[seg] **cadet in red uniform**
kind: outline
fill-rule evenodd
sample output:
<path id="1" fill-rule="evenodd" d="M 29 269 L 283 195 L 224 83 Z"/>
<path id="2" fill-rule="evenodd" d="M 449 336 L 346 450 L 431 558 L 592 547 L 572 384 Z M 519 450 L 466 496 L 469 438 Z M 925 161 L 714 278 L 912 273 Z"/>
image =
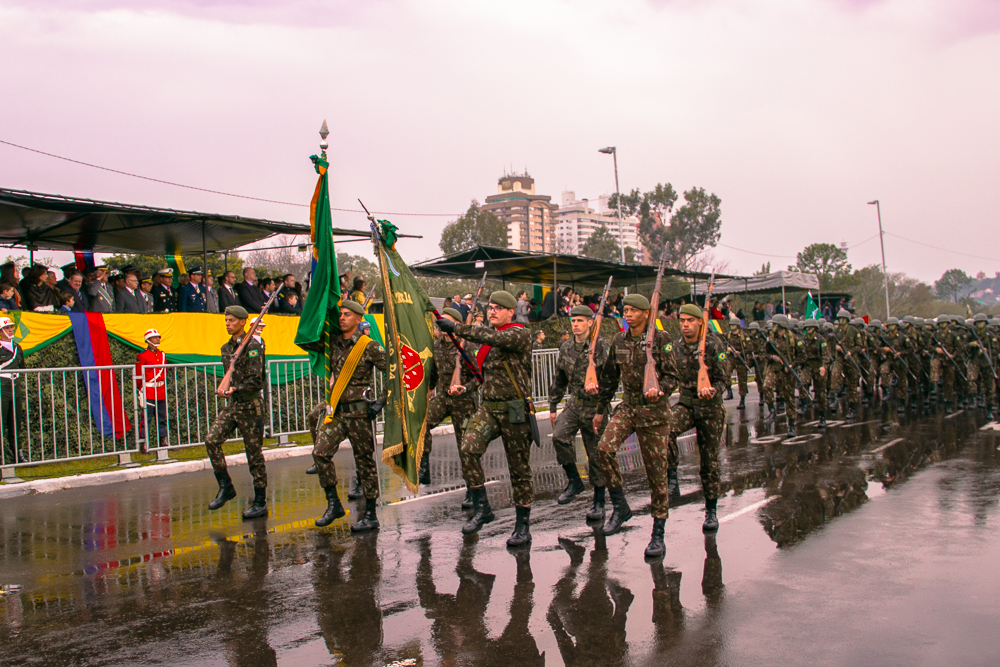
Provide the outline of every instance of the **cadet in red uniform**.
<path id="1" fill-rule="evenodd" d="M 155 329 L 149 329 L 143 335 L 148 348 L 136 356 L 135 369 L 136 380 L 140 390 L 140 400 L 144 402 L 146 415 L 145 427 L 148 431 L 144 448 L 153 443 L 157 446 L 168 442 L 167 406 L 165 382 L 166 378 L 166 370 L 161 366 L 166 363 L 165 354 L 159 350 L 162 335 Z M 146 366 L 154 366 L 151 368 L 143 368 Z"/>

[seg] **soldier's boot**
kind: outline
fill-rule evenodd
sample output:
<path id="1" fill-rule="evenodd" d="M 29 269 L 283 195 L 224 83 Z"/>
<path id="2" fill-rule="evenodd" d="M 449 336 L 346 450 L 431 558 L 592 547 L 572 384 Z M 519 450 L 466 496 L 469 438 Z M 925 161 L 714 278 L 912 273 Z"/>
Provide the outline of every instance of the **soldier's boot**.
<path id="1" fill-rule="evenodd" d="M 820 412 L 817 427 L 820 428 L 827 428 L 826 414 L 825 412 Z"/>
<path id="2" fill-rule="evenodd" d="M 461 507 L 463 510 L 468 509 L 473 509 L 474 505 L 473 495 L 471 490 L 467 485 L 465 496 L 461 504 Z"/>
<path id="3" fill-rule="evenodd" d="M 888 388 L 887 389 L 884 385 L 879 387 L 880 400 L 884 403 L 888 402 L 890 398 L 890 392 Z"/>
<path id="4" fill-rule="evenodd" d="M 337 519 L 343 517 L 346 513 L 339 499 L 337 492 L 337 485 L 324 488 L 328 505 L 324 513 L 314 524 L 318 527 L 324 527 L 330 524 Z"/>
<path id="5" fill-rule="evenodd" d="M 839 407 L 838 400 L 835 398 L 829 402 L 827 407 L 829 411 L 835 415 Z"/>
<path id="6" fill-rule="evenodd" d="M 848 411 L 845 417 L 845 421 L 855 421 L 857 418 L 857 404 L 848 404 Z"/>
<path id="7" fill-rule="evenodd" d="M 361 532 L 366 532 L 379 529 L 380 525 L 376 512 L 377 498 L 366 498 L 366 508 L 360 520 L 351 526 L 351 531 L 356 533 Z"/>
<path id="8" fill-rule="evenodd" d="M 908 396 L 905 396 L 898 399 L 896 407 L 897 411 L 897 414 L 904 414 L 906 411 L 908 406 L 909 400 Z"/>
<path id="9" fill-rule="evenodd" d="M 562 466 L 568 478 L 568 482 L 563 492 L 558 496 L 557 503 L 561 505 L 570 503 L 574 498 L 585 490 L 584 485 L 575 464 L 567 464 Z"/>
<path id="10" fill-rule="evenodd" d="M 668 491 L 668 499 L 672 501 L 680 498 L 678 472 L 676 467 L 671 467 L 667 469 Z"/>
<path id="11" fill-rule="evenodd" d="M 727 392 L 725 396 L 725 400 L 732 400 L 734 399 L 734 395 L 732 390 L 732 386 L 731 385 L 727 388 Z"/>
<path id="12" fill-rule="evenodd" d="M 349 500 L 357 500 L 363 498 L 364 494 L 360 478 L 360 473 L 358 471 L 352 480 L 350 488 L 347 496 Z"/>
<path id="13" fill-rule="evenodd" d="M 587 522 L 603 521 L 605 514 L 605 487 L 601 486 L 599 487 L 594 487 L 594 496 L 592 508 L 588 512 L 586 516 Z"/>
<path id="14" fill-rule="evenodd" d="M 208 506 L 210 510 L 216 510 L 224 506 L 226 502 L 236 497 L 236 491 L 233 485 L 228 471 L 215 472 L 215 476 L 219 485 L 219 490 L 215 499 L 210 502 Z"/>
<path id="15" fill-rule="evenodd" d="M 425 451 L 422 456 L 418 473 L 418 478 L 419 484 L 426 485 L 431 485 L 431 479 L 429 469 L 429 452 Z"/>
<path id="16" fill-rule="evenodd" d="M 995 420 L 995 415 L 998 410 L 991 405 L 987 407 L 987 419 L 991 421 Z"/>
<path id="17" fill-rule="evenodd" d="M 791 438 L 796 437 L 795 420 L 793 416 L 787 416 L 787 436 Z"/>
<path id="18" fill-rule="evenodd" d="M 623 488 L 609 489 L 609 494 L 611 498 L 613 506 L 613 512 L 604 526 L 602 532 L 605 536 L 609 536 L 619 532 L 623 524 L 632 517 L 632 513 L 625 496 Z"/>
<path id="19" fill-rule="evenodd" d="M 252 503 L 242 514 L 242 519 L 247 520 L 266 517 L 268 514 L 268 510 L 266 502 L 266 488 L 258 488 L 254 487 L 254 499 Z"/>
<path id="20" fill-rule="evenodd" d="M 664 534 L 665 530 L 665 523 L 666 519 L 654 518 L 652 531 L 651 535 L 651 539 L 645 550 L 644 554 L 646 558 L 662 558 L 665 554 Z"/>
<path id="21" fill-rule="evenodd" d="M 313 475 L 319 474 L 318 473 L 317 467 L 314 463 L 313 465 L 309 467 L 306 471 L 306 474 Z"/>
<path id="22" fill-rule="evenodd" d="M 763 421 L 766 423 L 770 423 L 775 421 L 776 415 L 776 409 L 774 403 L 767 404 L 768 413 Z"/>
<path id="23" fill-rule="evenodd" d="M 950 401 L 945 400 L 943 404 L 944 404 L 944 408 L 945 414 L 952 414 L 953 410 L 952 405 Z"/>
<path id="24" fill-rule="evenodd" d="M 786 409 L 785 403 L 783 399 L 777 397 L 775 404 L 776 409 L 778 413 L 785 411 Z"/>
<path id="25" fill-rule="evenodd" d="M 515 526 L 512 534 L 507 540 L 506 545 L 509 547 L 518 547 L 530 545 L 532 538 L 530 532 L 530 507 L 515 506 L 516 517 Z"/>
<path id="26" fill-rule="evenodd" d="M 717 515 L 717 499 L 706 500 L 705 519 L 703 525 L 703 532 L 713 532 L 719 530 L 719 523 Z"/>
<path id="27" fill-rule="evenodd" d="M 745 403 L 746 399 L 746 395 L 742 394 L 741 394 L 739 403 L 737 407 L 738 410 L 745 410 L 746 407 Z"/>
<path id="28" fill-rule="evenodd" d="M 474 512 L 462 529 L 462 534 L 469 534 L 477 532 L 486 524 L 493 521 L 495 517 L 489 502 L 485 487 L 484 486 L 470 489 L 472 496 Z"/>

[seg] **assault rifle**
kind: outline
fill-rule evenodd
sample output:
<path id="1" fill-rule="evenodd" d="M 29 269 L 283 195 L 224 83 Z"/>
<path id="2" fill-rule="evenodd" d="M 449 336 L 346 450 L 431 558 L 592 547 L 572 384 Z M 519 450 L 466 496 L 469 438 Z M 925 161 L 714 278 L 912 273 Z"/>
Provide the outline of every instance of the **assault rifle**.
<path id="1" fill-rule="evenodd" d="M 970 330 L 979 345 L 981 353 L 986 357 L 986 359 L 994 378 L 998 380 L 998 376 L 991 358 L 990 352 L 983 343 L 981 339 L 975 331 L 975 323 L 970 328 Z"/>
<path id="2" fill-rule="evenodd" d="M 932 333 L 932 334 L 935 341 L 955 367 L 957 373 L 961 376 L 964 381 L 968 381 L 967 377 L 952 354 L 947 349 L 942 343 L 938 337 L 936 332 Z"/>
<path id="3" fill-rule="evenodd" d="M 777 348 L 772 340 L 768 336 L 767 343 L 779 359 L 786 371 L 792 375 L 805 398 L 811 403 L 814 401 L 809 394 L 808 388 L 804 384 L 793 368 Z"/>
<path id="4" fill-rule="evenodd" d="M 595 353 L 596 343 L 600 334 L 600 329 L 603 319 L 603 315 L 607 300 L 611 287 L 613 277 L 609 277 L 607 284 L 603 292 L 599 306 L 595 316 L 592 330 L 590 335 L 589 348 L 589 355 L 588 366 L 585 377 L 585 390 L 589 390 L 598 386 L 597 372 L 595 358 Z"/>
<path id="5" fill-rule="evenodd" d="M 919 383 L 919 379 L 912 371 L 909 366 L 903 358 L 901 354 L 896 352 L 893 348 L 886 340 L 880 330 L 879 338 L 885 347 L 889 349 L 891 354 L 902 363 L 907 373 L 912 377 L 914 381 Z"/>

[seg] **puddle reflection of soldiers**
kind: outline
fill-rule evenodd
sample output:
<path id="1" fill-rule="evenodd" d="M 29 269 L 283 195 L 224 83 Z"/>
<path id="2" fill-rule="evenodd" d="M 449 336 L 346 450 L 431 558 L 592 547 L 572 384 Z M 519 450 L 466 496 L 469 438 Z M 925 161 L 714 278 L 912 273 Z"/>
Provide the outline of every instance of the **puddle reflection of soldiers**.
<path id="1" fill-rule="evenodd" d="M 216 579 L 220 587 L 224 587 L 223 607 L 225 612 L 221 615 L 224 625 L 223 638 L 229 663 L 237 667 L 277 665 L 276 652 L 268 643 L 268 623 L 271 616 L 269 596 L 265 592 L 265 579 L 269 569 L 270 552 L 266 532 L 261 521 L 261 526 L 255 533 L 251 543 L 253 551 L 247 577 L 241 581 L 234 578 L 233 569 L 238 543 L 224 539 L 216 540 L 221 550 Z"/>
<path id="2" fill-rule="evenodd" d="M 654 586 L 652 593 L 652 620 L 655 629 L 654 634 L 655 645 L 653 655 L 662 657 L 676 645 L 683 633 L 685 616 L 684 609 L 680 600 L 681 572 L 664 568 L 662 560 L 654 560 L 649 563 Z"/>
<path id="3" fill-rule="evenodd" d="M 572 596 L 577 583 L 579 567 L 583 564 L 586 548 L 561 537 L 558 542 L 570 557 L 570 563 L 563 576 L 554 587 L 554 595 L 547 614 L 547 619 L 556 639 L 563 662 L 569 667 L 577 665 L 620 664 L 624 662 L 627 649 L 626 636 L 626 624 L 627 614 L 634 597 L 630 590 L 607 578 L 608 553 L 603 543 L 604 537 L 598 532 L 598 543 L 592 552 L 586 580 L 577 597 Z M 600 632 L 593 631 L 596 625 L 600 625 Z"/>
<path id="4" fill-rule="evenodd" d="M 376 547 L 377 533 L 363 533 L 354 540 L 350 560 L 349 578 L 345 579 L 341 562 L 346 552 L 344 548 L 330 546 L 331 535 L 320 535 L 321 545 L 318 551 L 323 558 L 318 559 L 315 565 L 314 587 L 317 605 L 317 622 L 331 655 L 340 656 L 346 665 L 364 665 L 378 662 L 383 643 L 383 624 L 378 591 L 381 575 L 381 563 Z"/>

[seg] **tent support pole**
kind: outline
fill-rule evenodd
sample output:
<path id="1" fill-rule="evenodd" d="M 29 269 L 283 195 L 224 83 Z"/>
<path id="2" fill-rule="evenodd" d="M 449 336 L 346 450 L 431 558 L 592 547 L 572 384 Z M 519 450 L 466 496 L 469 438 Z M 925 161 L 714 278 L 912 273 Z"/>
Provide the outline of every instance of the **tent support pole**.
<path id="1" fill-rule="evenodd" d="M 782 313 L 786 315 L 787 316 L 788 314 L 786 308 L 785 286 L 783 284 L 781 289 L 782 295 Z"/>
<path id="2" fill-rule="evenodd" d="M 207 285 L 207 278 L 209 274 L 207 258 L 207 251 L 206 238 L 205 223 L 203 220 L 202 225 L 203 255 L 203 272 L 204 276 L 203 279 Z"/>
<path id="3" fill-rule="evenodd" d="M 553 315 L 558 318 L 559 314 L 560 299 L 559 297 L 557 275 L 557 257 L 553 253 Z"/>

